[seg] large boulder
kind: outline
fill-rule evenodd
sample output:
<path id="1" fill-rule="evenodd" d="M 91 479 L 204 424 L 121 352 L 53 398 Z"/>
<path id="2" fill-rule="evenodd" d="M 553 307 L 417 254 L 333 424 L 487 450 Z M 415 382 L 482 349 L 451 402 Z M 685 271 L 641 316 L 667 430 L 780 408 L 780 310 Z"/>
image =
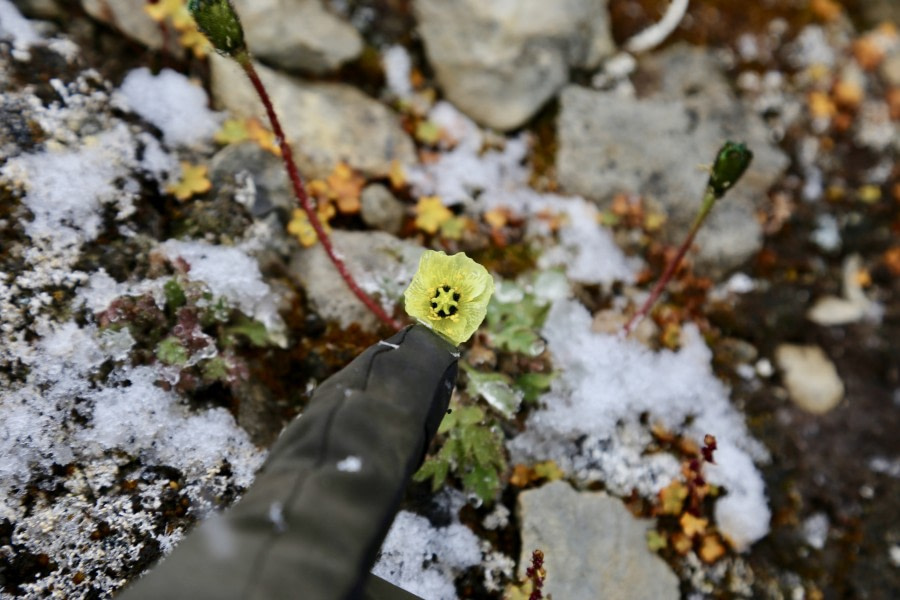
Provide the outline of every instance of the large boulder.
<path id="1" fill-rule="evenodd" d="M 566 83 L 570 67 L 595 68 L 613 49 L 606 0 L 563 0 L 556 2 L 529 0 L 486 2 L 479 0 L 416 0 L 414 7 L 430 63 L 447 98 L 479 123 L 500 130 L 513 129 L 523 124 Z"/>

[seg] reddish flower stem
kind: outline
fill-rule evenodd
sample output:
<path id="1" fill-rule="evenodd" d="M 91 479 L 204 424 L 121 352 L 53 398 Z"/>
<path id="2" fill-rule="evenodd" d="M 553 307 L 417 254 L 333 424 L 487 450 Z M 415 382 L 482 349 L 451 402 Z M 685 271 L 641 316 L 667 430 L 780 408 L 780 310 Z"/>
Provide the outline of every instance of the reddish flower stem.
<path id="1" fill-rule="evenodd" d="M 708 188 L 704 196 L 703 204 L 687 236 L 679 248 L 675 257 L 670 261 L 665 270 L 658 280 L 647 299 L 638 311 L 633 314 L 622 330 L 623 337 L 627 337 L 638 324 L 643 320 L 653 307 L 679 266 L 688 250 L 691 246 L 696 235 L 715 202 L 716 198 L 712 190 Z"/>
<path id="2" fill-rule="evenodd" d="M 388 315 L 382 307 L 363 291 L 348 270 L 345 264 L 336 254 L 333 245 L 318 216 L 306 191 L 292 155 L 291 147 L 287 142 L 282 128 L 269 96 L 255 68 L 248 55 L 244 53 L 235 58 L 247 75 L 263 104 L 279 145 L 283 161 L 287 170 L 295 195 L 314 230 L 327 255 L 349 288 L 370 311 L 383 323 L 393 329 L 399 329 L 402 325 Z"/>

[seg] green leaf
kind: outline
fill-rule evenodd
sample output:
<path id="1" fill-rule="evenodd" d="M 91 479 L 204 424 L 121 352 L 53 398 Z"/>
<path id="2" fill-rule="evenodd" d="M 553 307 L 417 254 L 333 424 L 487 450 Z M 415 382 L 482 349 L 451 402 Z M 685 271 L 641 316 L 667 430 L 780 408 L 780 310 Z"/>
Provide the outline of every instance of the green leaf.
<path id="1" fill-rule="evenodd" d="M 432 491 L 437 491 L 446 480 L 450 466 L 449 462 L 436 458 L 429 458 L 413 476 L 413 479 L 418 482 L 422 482 L 431 479 Z"/>
<path id="2" fill-rule="evenodd" d="M 242 316 L 237 323 L 228 327 L 227 333 L 233 336 L 238 335 L 245 337 L 253 345 L 259 347 L 264 347 L 271 344 L 271 340 L 268 332 L 266 328 L 261 322 Z"/>
<path id="3" fill-rule="evenodd" d="M 166 306 L 172 313 L 185 304 L 187 300 L 184 291 L 179 283 L 175 279 L 171 279 L 164 284 L 163 289 L 166 305 Z"/>
<path id="4" fill-rule="evenodd" d="M 198 304 L 204 308 L 200 316 L 201 326 L 206 327 L 219 323 L 225 324 L 231 319 L 232 310 L 224 296 L 215 300 L 212 294 L 205 291 L 202 295 L 203 302 Z"/>
<path id="5" fill-rule="evenodd" d="M 169 365 L 181 366 L 185 366 L 189 359 L 189 355 L 187 349 L 183 346 L 178 338 L 173 336 L 169 336 L 161 341 L 156 349 L 156 356 L 162 362 Z"/>
<path id="6" fill-rule="evenodd" d="M 552 372 L 550 373 L 527 373 L 519 376 L 515 381 L 515 385 L 523 394 L 523 401 L 528 404 L 532 404 L 536 402 L 540 396 L 549 390 L 552 382 L 557 377 L 558 373 Z"/>
<path id="7" fill-rule="evenodd" d="M 563 478 L 565 474 L 553 460 L 548 460 L 537 463 L 533 466 L 533 470 L 536 477 L 549 480 L 550 481 L 555 481 Z"/>
<path id="8" fill-rule="evenodd" d="M 521 353 L 530 356 L 538 356 L 545 350 L 545 344 L 537 332 L 545 320 L 549 307 L 549 302 L 543 298 L 538 298 L 534 293 L 526 293 L 522 287 L 510 282 L 502 281 L 488 307 L 487 316 L 488 329 L 495 347 L 511 352 Z"/>
<path id="9" fill-rule="evenodd" d="M 436 124 L 430 121 L 421 121 L 417 124 L 414 135 L 416 139 L 422 143 L 428 145 L 435 145 L 440 140 L 441 128 Z"/>
<path id="10" fill-rule="evenodd" d="M 463 483 L 466 489 L 476 494 L 484 503 L 492 503 L 496 497 L 500 489 L 500 478 L 497 470 L 489 466 L 478 465 L 474 465 L 472 469 L 463 476 Z"/>
<path id="11" fill-rule="evenodd" d="M 647 544 L 649 549 L 654 552 L 661 550 L 667 547 L 668 543 L 666 537 L 657 530 L 653 529 L 647 530 Z"/>
<path id="12" fill-rule="evenodd" d="M 464 447 L 469 455 L 475 460 L 476 464 L 484 465 L 501 466 L 505 463 L 501 441 L 496 433 L 491 429 L 484 427 L 466 429 L 464 431 L 465 437 L 463 441 Z"/>
<path id="13" fill-rule="evenodd" d="M 460 427 L 464 427 L 481 423 L 485 417 L 485 412 L 479 406 L 465 406 L 458 409 L 458 418 Z"/>
<path id="14" fill-rule="evenodd" d="M 435 457 L 446 462 L 452 467 L 459 463 L 464 454 L 461 442 L 455 437 L 451 437 L 447 439 Z"/>
<path id="15" fill-rule="evenodd" d="M 511 378 L 503 373 L 483 373 L 463 362 L 461 366 L 468 376 L 468 390 L 471 395 L 481 397 L 492 407 L 508 419 L 512 419 L 518 411 L 523 398 L 523 393 L 511 387 Z"/>
<path id="16" fill-rule="evenodd" d="M 458 408 L 452 408 L 443 418 L 439 426 L 437 433 L 440 434 L 445 434 L 454 428 L 455 428 L 458 422 Z"/>
<path id="17" fill-rule="evenodd" d="M 491 502 L 500 489 L 500 474 L 505 471 L 507 466 L 503 441 L 503 434 L 481 407 L 454 404 L 453 411 L 444 418 L 439 429 L 440 433 L 446 436 L 444 442 L 436 454 L 428 459 L 414 476 L 417 482 L 431 479 L 433 489 L 437 490 L 451 473 L 460 478 L 466 491 L 477 494 L 484 502 Z"/>
<path id="18" fill-rule="evenodd" d="M 517 326 L 513 325 L 505 327 L 499 332 L 491 334 L 491 338 L 495 346 L 506 351 L 518 353 L 533 357 L 538 356 L 545 350 L 545 344 L 540 336 L 529 326 Z"/>
<path id="19" fill-rule="evenodd" d="M 226 381 L 228 373 L 228 366 L 224 358 L 220 356 L 216 356 L 204 362 L 202 368 L 204 378 L 213 381 Z"/>

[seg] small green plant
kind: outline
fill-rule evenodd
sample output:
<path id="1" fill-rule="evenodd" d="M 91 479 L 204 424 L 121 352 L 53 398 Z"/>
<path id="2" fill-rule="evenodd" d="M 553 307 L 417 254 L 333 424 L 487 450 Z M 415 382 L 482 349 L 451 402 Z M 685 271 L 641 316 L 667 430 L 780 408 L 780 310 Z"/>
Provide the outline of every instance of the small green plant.
<path id="1" fill-rule="evenodd" d="M 363 291 L 333 247 L 329 236 L 307 191 L 293 157 L 292 150 L 286 139 L 280 120 L 275 110 L 268 92 L 256 70 L 247 47 L 241 22 L 230 0 L 190 0 L 188 8 L 195 20 L 199 29 L 210 41 L 218 53 L 231 58 L 242 68 L 260 99 L 263 105 L 280 149 L 283 162 L 295 195 L 308 220 L 328 257 L 351 291 L 382 323 L 395 330 L 400 328 L 400 323 L 391 317 L 379 304 Z"/>
<path id="2" fill-rule="evenodd" d="M 639 311 L 635 312 L 623 328 L 623 336 L 628 336 L 631 332 L 651 310 L 668 283 L 672 278 L 699 230 L 715 204 L 720 199 L 735 185 L 752 162 L 753 154 L 744 144 L 727 141 L 720 149 L 712 166 L 700 209 L 686 237 L 679 248 L 677 254 L 667 266 Z"/>
<path id="3" fill-rule="evenodd" d="M 494 348 L 535 358 L 544 352 L 545 345 L 539 333 L 540 328 L 543 324 L 556 291 L 563 289 L 568 290 L 568 282 L 562 272 L 549 270 L 524 278 L 517 282 L 503 281 L 498 285 L 497 291 L 488 307 L 487 316 L 487 328 Z"/>
<path id="4" fill-rule="evenodd" d="M 466 377 L 462 386 L 464 403 L 456 403 L 439 428 L 439 434 L 446 436 L 439 451 L 428 459 L 414 477 L 418 481 L 430 480 L 435 491 L 453 474 L 467 492 L 473 493 L 486 503 L 492 502 L 501 491 L 503 475 L 507 469 L 501 420 L 514 421 L 524 404 L 535 404 L 539 397 L 548 390 L 557 373 L 551 372 L 544 353 L 545 345 L 539 333 L 553 298 L 562 290 L 568 290 L 568 283 L 563 274 L 556 271 L 546 271 L 522 279 L 518 282 L 500 281 L 495 294 L 487 306 L 487 337 L 493 349 L 502 352 L 517 365 L 512 374 L 481 370 L 464 361 L 459 364 Z M 483 399 L 490 409 L 473 403 Z"/>
<path id="5" fill-rule="evenodd" d="M 459 478 L 467 492 L 474 493 L 483 503 L 490 504 L 495 500 L 502 486 L 501 476 L 508 469 L 503 444 L 503 434 L 492 418 L 480 406 L 456 404 L 442 422 L 437 433 L 446 437 L 439 451 L 427 460 L 414 476 L 415 481 L 431 481 L 433 491 L 438 490 L 451 473 Z"/>
<path id="6" fill-rule="evenodd" d="M 198 390 L 217 383 L 230 387 L 240 384 L 246 377 L 247 365 L 241 356 L 247 347 L 265 347 L 277 345 L 264 325 L 230 306 L 224 298 L 214 296 L 204 283 L 187 279 L 181 274 L 177 273 L 162 285 L 164 305 L 159 307 L 151 293 L 135 296 L 122 296 L 112 301 L 107 309 L 98 315 L 101 329 L 116 331 L 127 330 L 135 344 L 130 354 L 135 363 L 157 362 L 178 369 L 178 387 L 185 391 Z"/>
<path id="7" fill-rule="evenodd" d="M 484 400 L 495 410 L 508 419 L 514 418 L 520 407 L 524 398 L 524 392 L 516 387 L 511 377 L 504 373 L 494 372 L 483 372 L 479 371 L 464 361 L 460 364 L 467 376 L 467 382 L 466 389 L 470 396 L 474 398 L 478 397 Z"/>
<path id="8" fill-rule="evenodd" d="M 507 588 L 506 592 L 503 596 L 504 600 L 544 600 L 543 589 L 547 573 L 544 564 L 544 555 L 543 551 L 539 549 L 535 549 L 532 553 L 531 560 L 531 565 L 526 569 L 525 578 L 521 580 L 516 584 L 512 584 Z"/>

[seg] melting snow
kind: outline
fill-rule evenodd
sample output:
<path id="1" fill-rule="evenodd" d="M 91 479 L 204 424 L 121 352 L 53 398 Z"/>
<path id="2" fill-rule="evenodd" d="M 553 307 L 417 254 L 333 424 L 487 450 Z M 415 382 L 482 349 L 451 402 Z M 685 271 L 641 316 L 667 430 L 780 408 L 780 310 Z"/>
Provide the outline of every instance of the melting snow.
<path id="1" fill-rule="evenodd" d="M 561 376 L 552 385 L 551 392 L 541 398 L 545 408 L 534 412 L 527 422 L 526 431 L 508 443 L 514 462 L 553 459 L 565 470 L 583 480 L 603 480 L 616 494 L 627 495 L 635 488 L 644 496 L 652 496 L 679 474 L 678 464 L 673 457 L 663 454 L 644 455 L 643 450 L 651 439 L 639 422 L 642 414 L 672 430 L 681 431 L 700 442 L 707 433 L 717 436 L 716 466 L 709 467 L 706 473 L 711 482 L 727 487 L 728 494 L 717 501 L 715 512 L 719 528 L 741 549 L 768 533 L 769 513 L 762 479 L 752 461 L 767 459 L 765 449 L 748 434 L 742 415 L 730 405 L 728 391 L 713 374 L 710 365 L 711 354 L 694 327 L 685 327 L 682 350 L 654 352 L 638 344 L 615 336 L 592 333 L 590 313 L 575 300 L 560 300 L 553 304 L 542 332 Z"/>
<path id="2" fill-rule="evenodd" d="M 192 146 L 208 141 L 220 126 L 221 117 L 208 109 L 208 98 L 202 87 L 193 83 L 184 75 L 169 69 L 163 69 L 159 74 L 154 76 L 147 67 L 142 67 L 132 71 L 127 75 L 120 88 L 120 92 L 132 110 L 161 130 L 167 143 L 173 146 Z"/>
<path id="3" fill-rule="evenodd" d="M 11 39 L 17 50 L 24 48 L 40 40 L 40 37 L 34 29 L 29 21 L 23 17 L 14 4 L 7 0 L 0 0 L 0 39 Z"/>
<path id="4" fill-rule="evenodd" d="M 382 547 L 380 556 L 372 570 L 374 574 L 410 592 L 431 600 L 456 600 L 457 596 L 453 578 L 467 568 L 480 564 L 482 559 L 479 538 L 463 525 L 456 523 L 437 528 L 433 527 L 426 518 L 407 511 L 399 511 Z"/>

